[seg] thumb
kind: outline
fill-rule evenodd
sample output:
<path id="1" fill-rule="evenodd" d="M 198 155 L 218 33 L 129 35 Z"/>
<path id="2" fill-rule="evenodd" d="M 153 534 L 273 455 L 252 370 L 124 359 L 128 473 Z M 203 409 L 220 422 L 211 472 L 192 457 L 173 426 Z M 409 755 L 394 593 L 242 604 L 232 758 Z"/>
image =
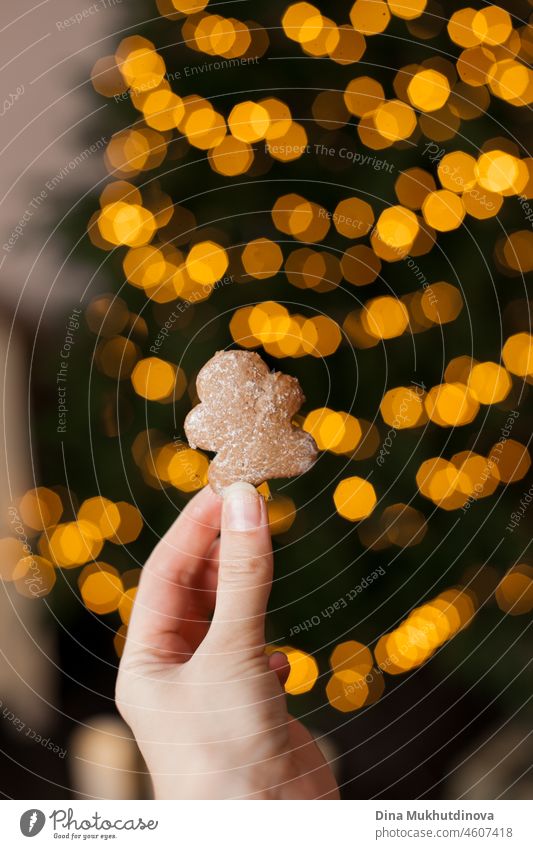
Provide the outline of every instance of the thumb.
<path id="1" fill-rule="evenodd" d="M 215 608 L 209 636 L 224 646 L 224 650 L 255 649 L 263 650 L 265 614 L 272 581 L 272 549 L 265 500 L 250 483 L 238 482 L 225 489 L 222 513 L 218 584 Z"/>

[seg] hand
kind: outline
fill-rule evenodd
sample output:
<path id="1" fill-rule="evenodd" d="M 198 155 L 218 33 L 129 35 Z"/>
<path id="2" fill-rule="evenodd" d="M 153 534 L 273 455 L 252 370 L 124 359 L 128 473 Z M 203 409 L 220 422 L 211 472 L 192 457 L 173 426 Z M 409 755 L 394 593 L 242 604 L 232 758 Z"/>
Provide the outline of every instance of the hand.
<path id="1" fill-rule="evenodd" d="M 238 483 L 228 488 L 223 501 L 208 487 L 195 496 L 157 546 L 143 569 L 117 681 L 117 708 L 132 729 L 152 777 L 156 798 L 187 799 L 247 798 L 252 799 L 310 799 L 339 798 L 335 779 L 308 730 L 287 713 L 286 698 L 280 681 L 288 672 L 284 654 L 265 655 L 265 613 L 272 582 L 272 553 L 265 501 L 250 484 Z"/>

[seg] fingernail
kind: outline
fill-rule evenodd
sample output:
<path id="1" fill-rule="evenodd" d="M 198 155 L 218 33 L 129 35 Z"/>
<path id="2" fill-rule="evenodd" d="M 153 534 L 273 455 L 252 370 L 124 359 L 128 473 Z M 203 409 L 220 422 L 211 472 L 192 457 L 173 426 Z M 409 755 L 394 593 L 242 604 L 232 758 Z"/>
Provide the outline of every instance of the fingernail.
<path id="1" fill-rule="evenodd" d="M 246 531 L 257 529 L 260 525 L 262 517 L 261 510 L 261 499 L 253 485 L 243 482 L 236 482 L 224 490 L 224 524 L 229 530 Z"/>

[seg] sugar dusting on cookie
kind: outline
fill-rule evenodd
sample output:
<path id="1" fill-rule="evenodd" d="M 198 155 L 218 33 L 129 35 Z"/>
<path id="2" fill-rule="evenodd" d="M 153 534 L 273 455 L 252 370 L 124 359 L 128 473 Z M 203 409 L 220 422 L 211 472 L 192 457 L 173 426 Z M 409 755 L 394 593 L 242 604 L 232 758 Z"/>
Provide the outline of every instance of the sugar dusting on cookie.
<path id="1" fill-rule="evenodd" d="M 209 483 L 218 494 L 227 486 L 239 480 L 258 485 L 269 479 L 290 477 L 302 474 L 314 464 L 318 451 L 313 436 L 292 425 L 292 419 L 306 399 L 296 378 L 277 372 L 271 372 L 258 354 L 247 351 L 216 352 L 198 373 L 197 390 L 201 402 L 186 417 L 184 427 L 189 445 L 217 453 L 209 468 Z"/>

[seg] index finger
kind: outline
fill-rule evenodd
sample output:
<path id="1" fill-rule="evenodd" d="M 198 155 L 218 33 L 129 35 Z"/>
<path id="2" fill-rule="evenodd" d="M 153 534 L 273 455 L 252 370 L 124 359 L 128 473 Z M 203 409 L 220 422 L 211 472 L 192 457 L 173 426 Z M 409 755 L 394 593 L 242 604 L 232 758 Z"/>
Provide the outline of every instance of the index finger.
<path id="1" fill-rule="evenodd" d="M 171 659 L 171 655 L 180 653 L 180 625 L 187 611 L 191 583 L 201 561 L 208 553 L 219 532 L 221 519 L 222 500 L 207 486 L 192 499 L 157 545 L 143 568 L 130 624 L 124 654 L 129 655 L 132 651 L 158 654 L 163 653 Z"/>

